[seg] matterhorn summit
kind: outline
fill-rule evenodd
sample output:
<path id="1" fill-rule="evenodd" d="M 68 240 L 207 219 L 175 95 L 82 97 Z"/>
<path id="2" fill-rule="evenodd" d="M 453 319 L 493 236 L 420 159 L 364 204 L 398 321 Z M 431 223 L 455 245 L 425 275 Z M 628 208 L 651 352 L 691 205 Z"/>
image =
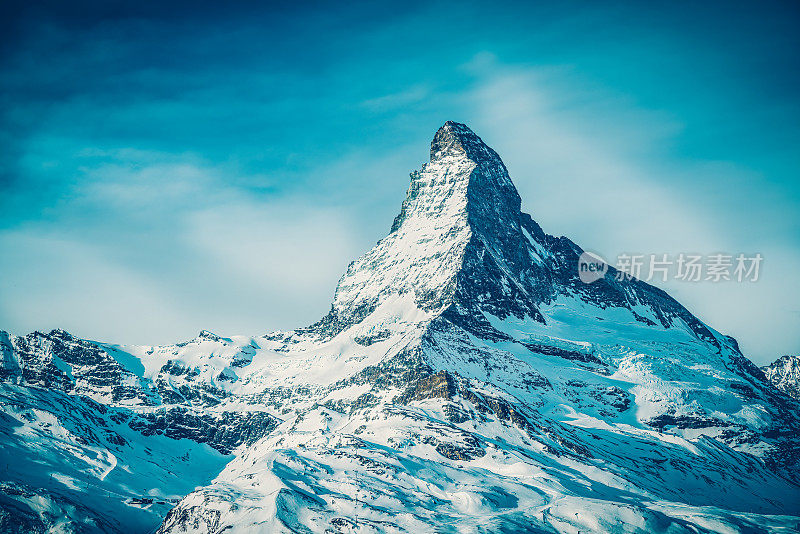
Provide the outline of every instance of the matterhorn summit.
<path id="1" fill-rule="evenodd" d="M 482 290 L 512 306 L 526 306 L 533 303 L 519 277 L 525 271 L 529 271 L 533 260 L 527 251 L 520 210 L 520 198 L 500 158 L 464 125 L 447 121 L 437 132 L 431 145 L 431 160 L 411 175 L 411 184 L 389 234 L 374 248 L 349 266 L 337 287 L 331 312 L 322 322 L 330 332 L 335 333 L 368 315 L 388 298 L 408 295 L 417 308 L 433 315 L 440 315 L 448 310 L 455 311 L 458 306 L 476 304 L 465 292 L 471 289 L 468 278 L 481 277 Z M 529 316 L 541 317 L 535 307 L 523 309 Z"/>
<path id="2" fill-rule="evenodd" d="M 581 282 L 576 264 L 583 249 L 567 238 L 548 235 L 521 207 L 521 199 L 500 156 L 465 125 L 448 121 L 434 134 L 429 160 L 414 172 L 404 200 L 387 236 L 349 266 L 338 283 L 330 310 L 318 323 L 292 331 L 255 336 L 228 336 L 202 331 L 198 338 L 171 346 L 127 346 L 78 339 L 61 330 L 18 336 L 0 332 L 4 482 L 0 483 L 0 531 L 173 532 L 732 532 L 791 531 L 800 522 L 800 404 L 777 388 L 740 351 L 736 342 L 703 322 L 663 291 L 635 279 L 618 279 L 613 268 L 593 284 Z"/>

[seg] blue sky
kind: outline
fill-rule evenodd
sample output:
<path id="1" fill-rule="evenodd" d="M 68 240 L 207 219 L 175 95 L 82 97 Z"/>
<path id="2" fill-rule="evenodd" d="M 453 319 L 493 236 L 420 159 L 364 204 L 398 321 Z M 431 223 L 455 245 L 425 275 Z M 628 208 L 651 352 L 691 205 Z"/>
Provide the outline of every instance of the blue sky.
<path id="1" fill-rule="evenodd" d="M 426 160 L 431 136 L 446 119 L 467 123 L 503 157 L 523 199 L 523 206 L 550 234 L 565 235 L 610 259 L 621 253 L 762 253 L 761 280 L 753 284 L 671 283 L 661 284 L 711 326 L 738 338 L 745 353 L 759 364 L 800 349 L 800 161 L 799 40 L 800 9 L 796 3 L 648 3 L 633 7 L 614 3 L 486 3 L 460 2 L 279 6 L 258 3 L 211 7 L 195 3 L 127 6 L 123 3 L 4 3 L 0 21 L 0 328 L 18 333 L 61 327 L 91 339 L 152 344 L 188 339 L 204 328 L 227 334 L 255 334 L 309 324 L 326 312 L 337 280 L 347 264 L 386 234 L 408 186 L 408 173 Z"/>

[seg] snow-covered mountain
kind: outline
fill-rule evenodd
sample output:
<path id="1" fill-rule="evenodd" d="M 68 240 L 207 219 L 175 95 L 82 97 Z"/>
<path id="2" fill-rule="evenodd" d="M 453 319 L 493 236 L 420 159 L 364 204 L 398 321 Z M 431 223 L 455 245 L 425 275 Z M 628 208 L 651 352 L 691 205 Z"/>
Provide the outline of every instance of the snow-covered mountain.
<path id="1" fill-rule="evenodd" d="M 348 267 L 337 286 L 331 310 L 316 324 L 290 332 L 227 339 L 205 331 L 190 342 L 164 347 L 121 346 L 76 339 L 63 331 L 0 337 L 3 453 L 7 472 L 0 490 L 0 525 L 112 531 L 207 532 L 716 532 L 793 531 L 800 523 L 800 404 L 775 389 L 758 368 L 742 355 L 735 341 L 704 324 L 663 291 L 635 279 L 616 280 L 614 268 L 594 284 L 580 282 L 577 265 L 582 249 L 567 238 L 548 235 L 520 207 L 520 198 L 499 156 L 463 124 L 447 122 L 432 139 L 430 162 L 412 174 L 407 195 L 387 237 Z"/>
<path id="2" fill-rule="evenodd" d="M 768 380 L 772 382 L 777 388 L 794 398 L 800 400 L 800 356 L 796 355 L 784 355 L 771 364 L 761 368 Z"/>

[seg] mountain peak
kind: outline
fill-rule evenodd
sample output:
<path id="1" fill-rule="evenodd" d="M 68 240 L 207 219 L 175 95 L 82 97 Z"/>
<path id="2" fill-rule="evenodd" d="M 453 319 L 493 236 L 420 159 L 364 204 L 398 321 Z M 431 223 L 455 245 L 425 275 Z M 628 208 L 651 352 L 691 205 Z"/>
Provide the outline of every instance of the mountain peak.
<path id="1" fill-rule="evenodd" d="M 771 364 L 761 368 L 767 378 L 776 388 L 797 399 L 800 399 L 800 355 L 784 355 Z"/>
<path id="2" fill-rule="evenodd" d="M 531 264 L 521 226 L 520 198 L 500 157 L 466 125 L 448 120 L 436 133 L 431 144 L 431 161 L 412 173 L 410 186 L 389 235 L 363 256 L 352 263 L 340 280 L 330 314 L 320 323 L 327 331 L 336 333 L 368 316 L 390 297 L 410 294 L 419 309 L 435 315 L 452 305 L 458 296 L 462 302 L 472 297 L 460 289 L 467 279 L 482 279 L 479 300 L 491 293 L 502 301 L 519 300 L 511 305 L 518 316 L 529 315 L 540 319 L 539 314 L 520 292 L 518 283 L 505 280 L 505 276 L 519 277 Z M 484 272 L 486 268 L 494 269 L 490 275 Z"/>
<path id="3" fill-rule="evenodd" d="M 469 127 L 464 124 L 452 121 L 447 121 L 437 131 L 431 143 L 430 158 L 431 162 L 435 162 L 447 157 L 460 157 L 464 156 L 475 162 L 484 161 L 501 162 L 496 152 L 486 145 Z"/>
<path id="4" fill-rule="evenodd" d="M 414 307 L 429 318 L 440 317 L 482 336 L 495 336 L 486 314 L 502 319 L 512 316 L 544 324 L 547 320 L 539 307 L 550 306 L 557 298 L 576 299 L 603 309 L 611 306 L 628 309 L 633 320 L 651 326 L 659 324 L 665 329 L 685 324 L 693 336 L 718 348 L 720 342 L 712 331 L 677 302 L 661 291 L 641 282 L 609 279 L 593 284 L 584 284 L 578 277 L 577 265 L 582 249 L 568 239 L 547 235 L 531 217 L 521 211 L 521 199 L 501 158 L 466 125 L 448 121 L 436 132 L 431 145 L 431 161 L 412 173 L 406 197 L 388 235 L 369 251 L 349 265 L 338 284 L 330 312 L 313 326 L 326 335 L 334 335 L 365 320 L 384 304 L 391 307 L 412 299 Z M 370 319 L 378 324 L 397 311 L 387 309 Z"/>

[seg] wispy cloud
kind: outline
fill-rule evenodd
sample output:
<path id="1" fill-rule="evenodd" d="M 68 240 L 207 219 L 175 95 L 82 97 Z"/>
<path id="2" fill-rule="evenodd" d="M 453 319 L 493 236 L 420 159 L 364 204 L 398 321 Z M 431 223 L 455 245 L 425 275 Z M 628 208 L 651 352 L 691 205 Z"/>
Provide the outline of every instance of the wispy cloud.
<path id="1" fill-rule="evenodd" d="M 792 233 L 800 217 L 800 207 L 792 193 L 781 195 L 765 176 L 732 161 L 709 161 L 678 157 L 669 150 L 683 129 L 672 117 L 643 110 L 602 89 L 570 88 L 562 71 L 499 64 L 484 54 L 480 57 L 476 88 L 465 96 L 474 102 L 476 122 L 485 139 L 500 149 L 523 199 L 524 207 L 549 232 L 569 236 L 586 249 L 599 252 L 612 262 L 621 253 L 659 254 L 700 253 L 761 253 L 765 258 L 761 279 L 757 283 L 731 284 L 658 282 L 707 322 L 727 334 L 735 335 L 746 352 L 763 363 L 800 342 L 800 324 L 790 309 L 800 297 L 800 285 L 786 282 L 795 278 L 800 255 L 797 234 Z"/>

